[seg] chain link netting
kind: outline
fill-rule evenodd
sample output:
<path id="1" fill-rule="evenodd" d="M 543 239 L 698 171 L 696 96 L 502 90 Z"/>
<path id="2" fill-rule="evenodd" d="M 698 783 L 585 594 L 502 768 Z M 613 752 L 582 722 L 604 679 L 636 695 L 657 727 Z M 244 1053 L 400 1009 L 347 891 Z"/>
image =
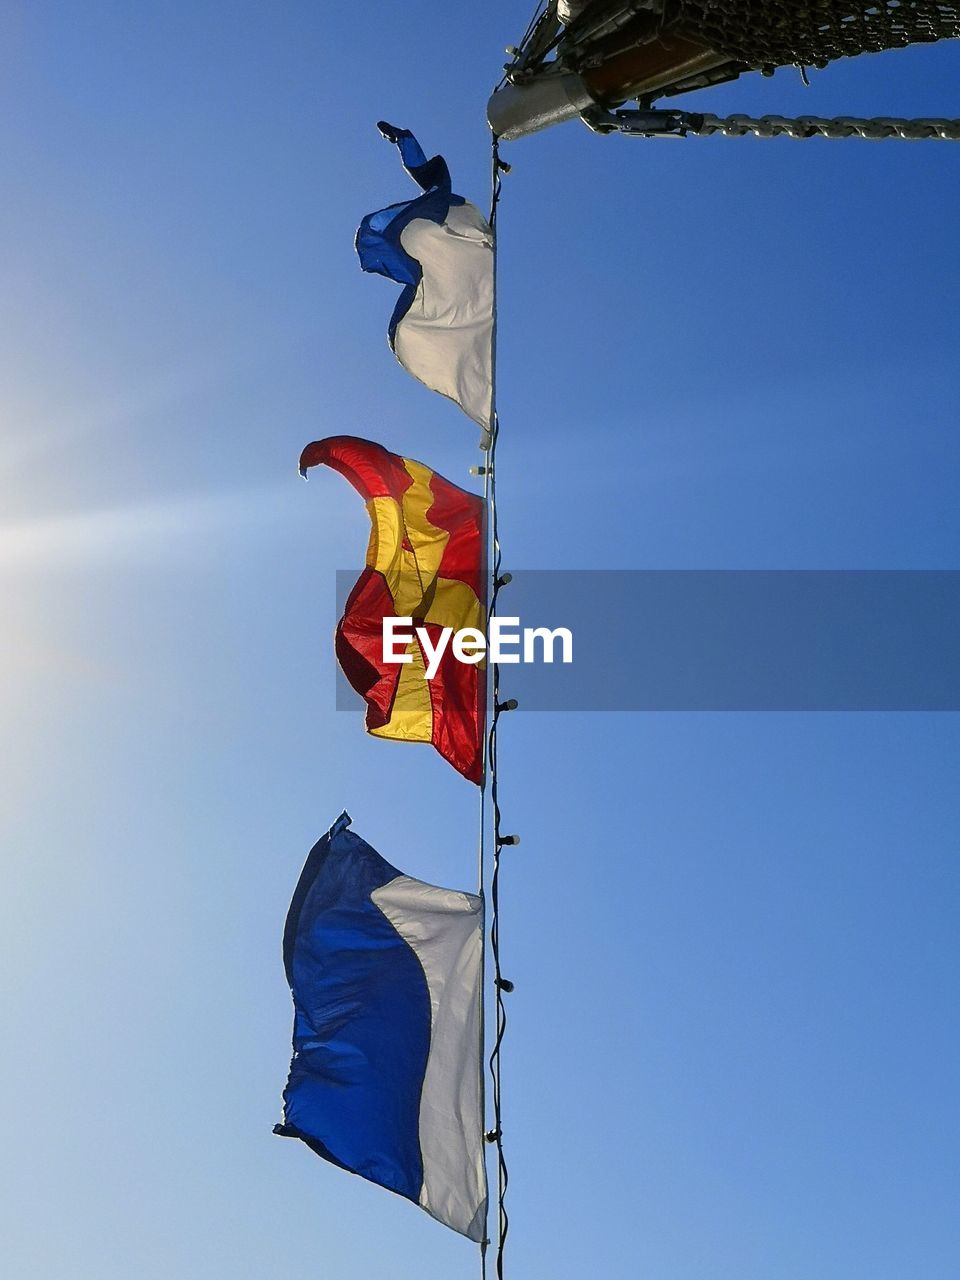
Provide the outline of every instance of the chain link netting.
<path id="1" fill-rule="evenodd" d="M 596 107 L 583 112 L 581 118 L 594 131 L 601 134 L 619 133 L 639 137 L 673 137 L 722 135 L 729 137 L 755 136 L 765 138 L 784 136 L 796 139 L 819 137 L 831 139 L 858 138 L 869 140 L 897 139 L 910 141 L 931 140 L 960 141 L 960 119 L 938 118 L 911 118 L 842 116 L 829 118 L 814 116 L 787 117 L 773 114 L 757 117 L 737 113 L 722 117 L 712 114 L 665 109 L 618 110 L 612 112 Z"/>
<path id="2" fill-rule="evenodd" d="M 837 58 L 960 37 L 960 3 L 946 3 L 935 0 L 877 0 L 873 3 L 852 0 L 667 0 L 664 16 L 668 25 L 683 29 L 733 60 L 757 68 L 796 64 L 821 68 Z"/>
<path id="3" fill-rule="evenodd" d="M 868 118 L 848 117 L 827 118 L 811 116 L 789 118 L 770 114 L 757 118 L 741 115 L 723 117 L 704 115 L 699 127 L 689 129 L 701 137 L 718 133 L 731 137 L 751 135 L 764 138 L 785 136 L 796 139 L 819 137 L 838 139 L 857 137 L 868 140 L 898 139 L 912 141 L 941 139 L 960 141 L 960 120 L 935 118 L 902 119 L 883 117 Z"/>

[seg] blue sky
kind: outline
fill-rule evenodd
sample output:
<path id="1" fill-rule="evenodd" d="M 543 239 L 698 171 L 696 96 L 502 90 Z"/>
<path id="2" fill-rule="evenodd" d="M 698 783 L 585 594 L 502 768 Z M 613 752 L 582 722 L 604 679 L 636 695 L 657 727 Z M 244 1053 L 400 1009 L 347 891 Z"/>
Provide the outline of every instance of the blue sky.
<path id="1" fill-rule="evenodd" d="M 466 483 L 477 432 L 397 368 L 384 344 L 392 287 L 358 273 L 351 241 L 361 215 L 411 190 L 373 122 L 390 118 L 448 156 L 459 191 L 485 203 L 489 159 L 482 104 L 528 14 L 523 7 L 413 4 L 364 10 L 290 3 L 91 3 L 11 3 L 1 15 L 0 485 L 3 898 L 3 1229 L 7 1274 L 37 1280 L 254 1280 L 292 1270 L 337 1280 L 381 1274 L 412 1280 L 475 1275 L 475 1251 L 410 1206 L 271 1136 L 289 1060 L 291 1010 L 279 953 L 283 918 L 306 851 L 342 808 L 391 863 L 424 880 L 470 888 L 474 875 L 476 794 L 433 753 L 366 740 L 356 719 L 333 711 L 334 578 L 366 545 L 365 513 L 336 476 L 299 481 L 295 460 L 307 440 L 342 431 L 371 436 Z M 505 1073 L 513 1274 L 685 1280 L 949 1280 L 959 1270 L 956 952 L 959 721 L 952 715 L 549 714 L 511 717 L 500 745 L 506 822 L 524 836 L 505 867 L 504 965 L 515 983 Z M 574 124 L 509 147 L 501 232 L 501 525 L 508 563 L 533 568 L 958 568 L 956 298 L 960 150 L 941 144 L 600 139 Z M 792 72 L 703 94 L 704 110 L 949 115 L 957 49 L 937 46 L 835 66 L 804 90 Z"/>

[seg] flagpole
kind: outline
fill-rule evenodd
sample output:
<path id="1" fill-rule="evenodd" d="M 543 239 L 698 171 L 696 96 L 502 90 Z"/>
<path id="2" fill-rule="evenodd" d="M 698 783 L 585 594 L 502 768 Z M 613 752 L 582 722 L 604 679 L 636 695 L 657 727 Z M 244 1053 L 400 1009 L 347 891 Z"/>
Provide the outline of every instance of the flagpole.
<path id="1" fill-rule="evenodd" d="M 497 729 L 500 712 L 498 664 L 487 663 L 483 785 L 481 789 L 480 872 L 481 893 L 485 893 L 487 864 L 486 850 L 488 839 L 492 847 L 491 861 L 489 938 L 493 968 L 496 1017 L 494 1042 L 489 1058 L 493 1107 L 493 1128 L 485 1137 L 495 1145 L 497 1161 L 497 1237 L 496 1280 L 503 1280 L 504 1249 L 509 1223 L 505 1207 L 505 1199 L 508 1177 L 502 1138 L 501 1097 L 501 1049 L 506 1023 L 503 993 L 513 988 L 501 976 L 499 948 L 499 874 L 501 845 L 517 843 L 516 837 L 501 837 L 498 797 L 497 756 Z M 490 224 L 492 235 L 493 269 L 493 295 L 491 349 L 491 388 L 490 429 L 484 468 L 484 506 L 486 518 L 487 590 L 487 630 L 495 610 L 501 579 L 496 497 L 496 458 L 499 429 L 497 410 L 497 211 L 501 192 L 502 172 L 508 168 L 500 159 L 497 135 L 492 135 Z M 481 1248 L 481 1276 L 486 1280 L 486 1242 Z M 486 1000 L 486 986 L 484 981 L 482 1007 Z M 488 808 L 492 809 L 492 823 L 488 823 Z M 481 1023 L 486 1022 L 481 1010 Z"/>
<path id="2" fill-rule="evenodd" d="M 489 762 L 488 722 L 490 703 L 490 665 L 486 662 L 484 669 L 483 771 L 480 778 L 480 839 L 477 854 L 477 892 L 484 905 L 483 944 L 480 948 L 480 1113 L 483 1130 L 480 1141 L 484 1157 L 484 1178 L 486 1178 L 486 915 L 486 824 L 486 786 L 488 782 Z M 490 567 L 493 563 L 490 557 L 490 473 L 484 462 L 484 559 L 485 627 L 489 627 L 490 607 L 493 597 Z M 486 1280 L 486 1251 L 490 1243 L 486 1233 L 480 1245 L 480 1280 Z"/>
<path id="3" fill-rule="evenodd" d="M 480 1021 L 479 1044 L 480 1107 L 482 1130 L 481 1141 L 484 1160 L 484 1175 L 486 1180 L 486 1074 L 485 1070 L 486 1050 L 486 985 L 487 981 L 486 900 L 487 793 L 489 762 L 489 746 L 487 728 L 487 719 L 491 695 L 490 667 L 488 662 L 484 668 L 484 691 L 482 731 L 483 750 L 479 811 L 478 872 L 478 894 L 483 904 L 483 928 L 480 970 Z M 492 558 L 490 552 L 491 523 L 490 516 L 490 473 L 485 461 L 482 467 L 483 483 L 484 536 L 483 540 L 485 611 L 485 628 L 488 629 L 492 594 Z M 480 1266 L 481 1280 L 487 1280 L 487 1250 L 490 1242 L 486 1235 L 480 1246 Z"/>

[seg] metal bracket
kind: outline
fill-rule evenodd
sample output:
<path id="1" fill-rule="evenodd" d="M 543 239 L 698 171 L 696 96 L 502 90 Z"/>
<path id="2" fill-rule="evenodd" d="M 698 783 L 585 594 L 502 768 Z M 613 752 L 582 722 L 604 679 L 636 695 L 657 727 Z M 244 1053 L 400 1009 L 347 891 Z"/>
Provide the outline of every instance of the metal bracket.
<path id="1" fill-rule="evenodd" d="M 597 106 L 589 108 L 581 113 L 581 119 L 593 131 L 602 135 L 613 133 L 647 137 L 685 137 L 688 132 L 696 132 L 702 126 L 703 117 L 687 112 L 658 109 L 609 111 Z"/>

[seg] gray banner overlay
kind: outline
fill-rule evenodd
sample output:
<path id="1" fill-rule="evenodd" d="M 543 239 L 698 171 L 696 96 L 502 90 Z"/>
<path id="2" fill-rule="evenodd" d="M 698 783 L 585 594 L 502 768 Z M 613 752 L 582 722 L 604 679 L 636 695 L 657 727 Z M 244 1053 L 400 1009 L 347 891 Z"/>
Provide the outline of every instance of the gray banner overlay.
<path id="1" fill-rule="evenodd" d="M 552 663 L 501 665 L 501 697 L 517 697 L 521 710 L 550 711 L 799 711 L 954 711 L 960 709 L 960 571 L 608 571 L 514 570 L 513 581 L 499 592 L 498 614 L 520 618 L 520 627 L 567 627 L 573 634 L 573 664 Z M 356 710 L 362 703 L 338 671 L 337 709 Z M 337 573 L 338 617 L 359 572 Z"/>

